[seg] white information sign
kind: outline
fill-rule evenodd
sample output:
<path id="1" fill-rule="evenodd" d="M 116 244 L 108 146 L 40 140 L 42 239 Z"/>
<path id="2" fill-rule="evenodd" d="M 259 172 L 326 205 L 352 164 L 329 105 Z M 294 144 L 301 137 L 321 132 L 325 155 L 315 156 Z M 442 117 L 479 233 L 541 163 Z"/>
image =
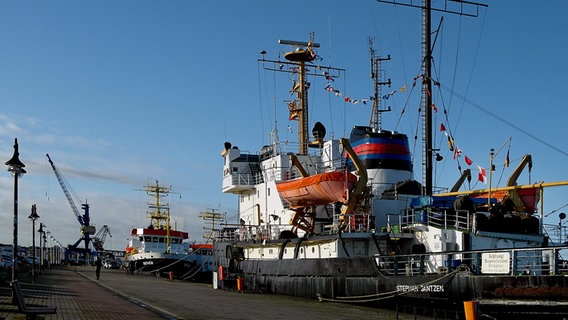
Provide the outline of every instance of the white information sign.
<path id="1" fill-rule="evenodd" d="M 497 253 L 482 253 L 482 257 L 481 272 L 485 274 L 506 274 L 510 273 L 510 252 L 499 252 Z"/>

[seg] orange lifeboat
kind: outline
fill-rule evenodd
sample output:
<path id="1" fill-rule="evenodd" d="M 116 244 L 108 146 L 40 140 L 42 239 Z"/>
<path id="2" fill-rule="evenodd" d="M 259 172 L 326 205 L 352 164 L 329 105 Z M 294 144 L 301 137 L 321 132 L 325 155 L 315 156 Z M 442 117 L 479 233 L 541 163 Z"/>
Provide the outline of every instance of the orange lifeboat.
<path id="1" fill-rule="evenodd" d="M 338 202 L 346 202 L 347 198 L 348 192 L 353 186 L 357 180 L 357 176 L 351 173 L 347 173 L 339 171 L 333 171 L 288 181 L 277 182 L 276 187 L 281 197 L 289 204 L 291 208 L 304 207 L 318 205 L 323 205 Z"/>

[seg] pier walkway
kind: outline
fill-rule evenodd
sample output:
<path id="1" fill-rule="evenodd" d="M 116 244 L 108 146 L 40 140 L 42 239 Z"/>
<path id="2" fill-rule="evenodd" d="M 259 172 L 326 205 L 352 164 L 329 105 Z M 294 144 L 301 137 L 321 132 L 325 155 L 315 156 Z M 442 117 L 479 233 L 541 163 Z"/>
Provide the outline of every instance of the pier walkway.
<path id="1" fill-rule="evenodd" d="M 18 275 L 27 305 L 39 305 L 57 307 L 57 315 L 39 315 L 38 319 L 106 319 L 135 320 L 154 319 L 269 319 L 273 320 L 286 319 L 380 319 L 387 320 L 432 319 L 408 314 L 396 315 L 394 311 L 345 304 L 323 303 L 311 300 L 277 295 L 245 293 L 218 290 L 214 290 L 211 285 L 178 281 L 171 282 L 167 279 L 146 275 L 131 276 L 120 270 L 102 270 L 100 280 L 96 280 L 94 267 L 55 266 L 36 275 L 36 283 L 32 285 L 30 274 Z M 25 319 L 25 315 L 19 314 L 16 306 L 11 303 L 11 289 L 8 282 L 0 284 L 0 319 Z"/>

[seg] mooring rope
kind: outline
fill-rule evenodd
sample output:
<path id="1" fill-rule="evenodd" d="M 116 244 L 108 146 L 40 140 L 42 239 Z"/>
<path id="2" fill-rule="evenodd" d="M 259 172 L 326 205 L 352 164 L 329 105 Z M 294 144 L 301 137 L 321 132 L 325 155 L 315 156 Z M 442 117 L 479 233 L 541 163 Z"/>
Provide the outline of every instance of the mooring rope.
<path id="1" fill-rule="evenodd" d="M 403 291 L 398 291 L 396 290 L 373 294 L 368 295 L 354 296 L 345 297 L 327 298 L 322 297 L 318 295 L 318 300 L 321 302 L 325 301 L 328 302 L 355 303 L 364 303 L 388 299 L 398 296 L 403 296 L 415 292 L 419 292 L 425 287 L 435 283 L 442 280 L 455 276 L 460 270 L 457 269 L 441 277 L 410 288 L 409 290 Z"/>

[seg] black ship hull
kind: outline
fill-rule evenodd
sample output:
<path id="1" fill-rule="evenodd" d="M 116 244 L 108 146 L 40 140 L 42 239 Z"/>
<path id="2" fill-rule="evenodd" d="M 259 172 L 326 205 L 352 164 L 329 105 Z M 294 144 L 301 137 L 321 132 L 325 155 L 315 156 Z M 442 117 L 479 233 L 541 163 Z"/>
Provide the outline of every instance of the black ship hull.
<path id="1" fill-rule="evenodd" d="M 254 292 L 273 293 L 326 301 L 354 303 L 397 309 L 410 305 L 427 310 L 442 310 L 452 312 L 463 317 L 464 301 L 479 301 L 480 312 L 490 315 L 503 315 L 503 308 L 499 308 L 499 302 L 510 301 L 507 308 L 509 315 L 525 314 L 529 310 L 540 310 L 540 314 L 547 314 L 550 319 L 562 319 L 568 316 L 568 277 L 562 274 L 554 275 L 475 275 L 465 264 L 438 274 L 409 275 L 403 272 L 399 275 L 384 275 L 378 267 L 373 257 L 353 257 L 349 258 L 265 260 L 243 260 L 234 265 L 235 269 L 229 271 L 224 280 L 227 285 L 237 276 L 243 278 L 245 289 Z"/>

